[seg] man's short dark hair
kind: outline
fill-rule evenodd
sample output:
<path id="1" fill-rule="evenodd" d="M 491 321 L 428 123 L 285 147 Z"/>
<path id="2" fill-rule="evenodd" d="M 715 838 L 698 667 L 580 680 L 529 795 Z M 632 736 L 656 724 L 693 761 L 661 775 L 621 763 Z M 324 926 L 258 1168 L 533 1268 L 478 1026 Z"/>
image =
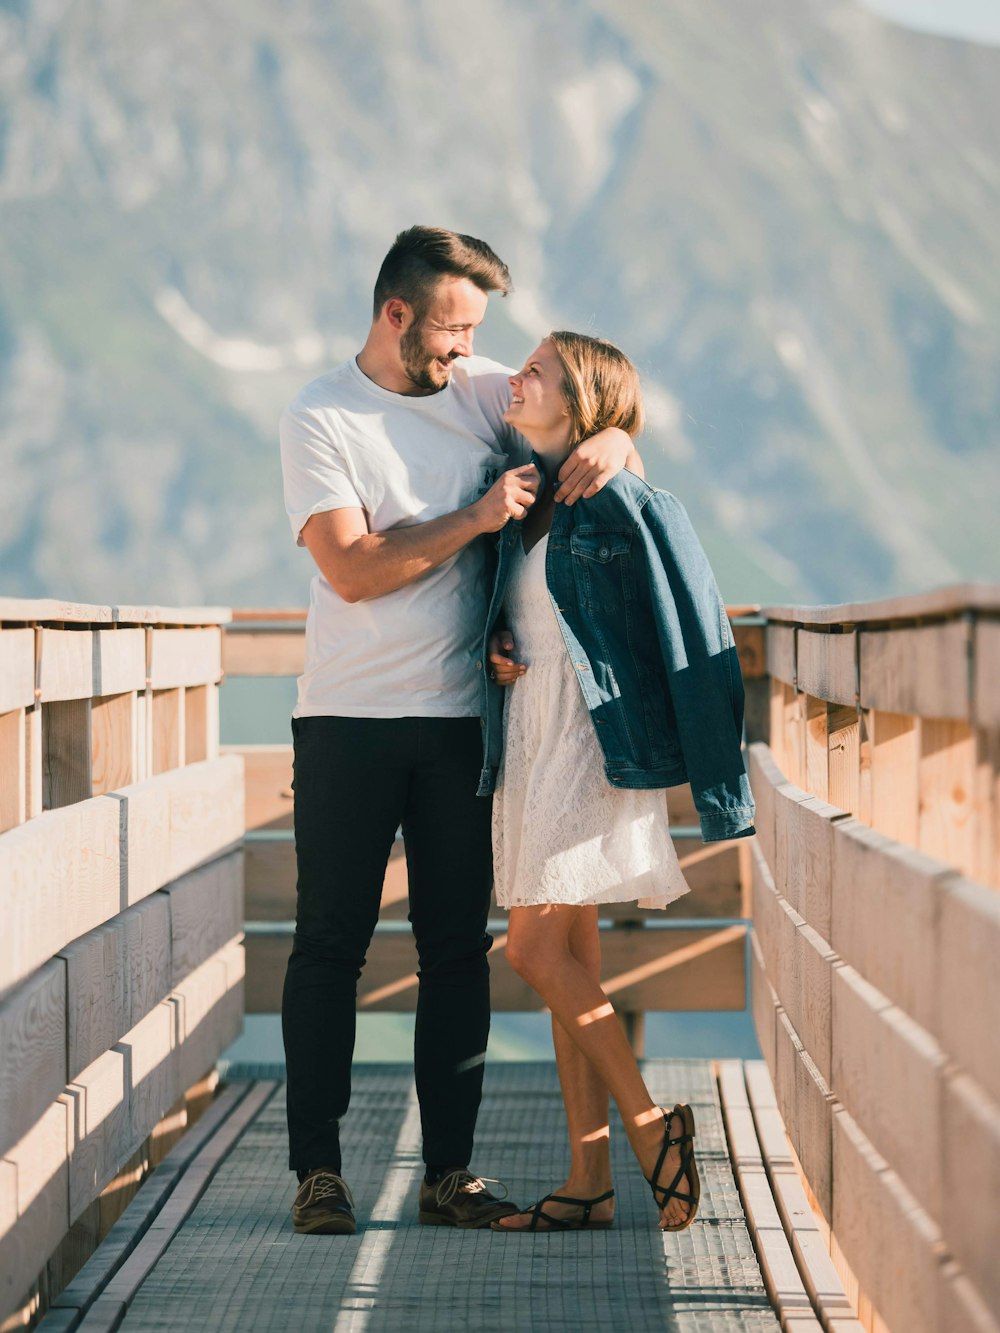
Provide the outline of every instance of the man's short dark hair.
<path id="1" fill-rule="evenodd" d="M 423 317 L 435 285 L 444 275 L 466 278 L 486 293 L 497 291 L 506 296 L 512 286 L 509 269 L 485 242 L 474 237 L 440 228 L 416 225 L 399 233 L 383 262 L 374 288 L 374 317 L 378 317 L 386 301 L 394 297 L 402 298 L 413 308 L 419 320 Z"/>

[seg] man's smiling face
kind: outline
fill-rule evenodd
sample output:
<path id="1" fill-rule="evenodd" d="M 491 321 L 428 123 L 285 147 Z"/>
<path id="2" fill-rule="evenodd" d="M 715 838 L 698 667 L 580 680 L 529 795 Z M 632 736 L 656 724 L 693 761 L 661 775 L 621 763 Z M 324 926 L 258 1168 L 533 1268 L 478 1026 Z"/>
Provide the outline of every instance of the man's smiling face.
<path id="1" fill-rule="evenodd" d="M 434 393 L 444 388 L 450 380 L 453 363 L 457 357 L 472 355 L 475 328 L 483 321 L 489 296 L 467 278 L 443 277 L 437 283 L 421 317 L 415 317 L 400 339 L 399 350 L 404 372 L 415 388 Z"/>

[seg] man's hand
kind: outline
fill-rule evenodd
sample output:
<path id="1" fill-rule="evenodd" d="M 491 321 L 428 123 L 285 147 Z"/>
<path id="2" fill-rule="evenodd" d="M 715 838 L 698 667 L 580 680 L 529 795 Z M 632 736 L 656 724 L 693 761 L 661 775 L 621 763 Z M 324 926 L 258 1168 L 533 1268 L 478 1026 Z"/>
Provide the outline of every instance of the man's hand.
<path id="1" fill-rule="evenodd" d="M 500 531 L 511 518 L 522 519 L 537 497 L 540 484 L 540 475 L 533 463 L 505 471 L 489 490 L 470 507 L 476 514 L 478 523 L 484 533 Z"/>
<path id="2" fill-rule="evenodd" d="M 573 450 L 560 469 L 558 476 L 560 484 L 554 496 L 555 501 L 571 505 L 578 499 L 592 497 L 614 476 L 626 467 L 640 476 L 644 475 L 641 460 L 628 433 L 612 426 L 588 438 Z"/>
<path id="3" fill-rule="evenodd" d="M 488 657 L 491 677 L 499 684 L 505 686 L 511 685 L 527 672 L 527 665 L 514 661 L 513 654 L 515 650 L 513 636 L 509 630 L 496 631 L 490 638 L 488 646 Z"/>

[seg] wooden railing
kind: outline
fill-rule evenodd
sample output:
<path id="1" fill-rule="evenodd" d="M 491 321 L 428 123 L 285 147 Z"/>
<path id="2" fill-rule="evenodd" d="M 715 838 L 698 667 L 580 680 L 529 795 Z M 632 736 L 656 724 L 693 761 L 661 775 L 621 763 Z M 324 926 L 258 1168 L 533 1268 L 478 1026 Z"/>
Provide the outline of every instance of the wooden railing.
<path id="1" fill-rule="evenodd" d="M 218 754 L 218 683 L 221 677 L 221 610 L 88 606 L 0 599 L 0 1293 L 0 1321 L 24 1318 L 62 1288 L 110 1227 L 138 1184 L 212 1095 L 215 1060 L 242 1028 L 243 771 L 240 759 Z"/>
<path id="2" fill-rule="evenodd" d="M 644 1012 L 655 1010 L 743 1010 L 746 1005 L 746 947 L 749 906 L 749 848 L 746 840 L 704 845 L 688 787 L 668 793 L 670 819 L 679 859 L 693 892 L 663 911 L 645 912 L 631 904 L 602 907 L 602 948 L 605 986 L 621 1014 L 636 1049 L 642 1051 Z M 247 1012 L 273 1012 L 280 1008 L 281 984 L 290 947 L 295 898 L 290 745 L 244 745 L 231 747 L 246 764 L 246 808 Z M 359 1007 L 363 1012 L 413 1010 L 417 987 L 415 947 L 406 923 L 407 901 L 406 863 L 401 842 L 395 845 L 384 887 L 380 921 L 359 986 Z M 226 677 L 297 676 L 303 669 L 305 611 L 236 611 L 224 634 L 223 661 Z M 494 907 L 491 994 L 495 1011 L 541 1010 L 541 1000 L 505 962 L 504 913 Z M 751 702 L 761 716 L 760 688 L 763 684 L 763 631 L 748 608 L 730 608 Z"/>
<path id="3" fill-rule="evenodd" d="M 751 746 L 751 777 L 758 805 L 758 837 L 753 848 L 752 1001 L 756 1027 L 788 1132 L 824 1223 L 831 1253 L 867 1327 L 914 1333 L 1000 1328 L 1000 862 L 1000 588 L 965 587 L 883 603 L 819 608 L 768 609 L 765 656 L 770 679 L 770 743 Z"/>

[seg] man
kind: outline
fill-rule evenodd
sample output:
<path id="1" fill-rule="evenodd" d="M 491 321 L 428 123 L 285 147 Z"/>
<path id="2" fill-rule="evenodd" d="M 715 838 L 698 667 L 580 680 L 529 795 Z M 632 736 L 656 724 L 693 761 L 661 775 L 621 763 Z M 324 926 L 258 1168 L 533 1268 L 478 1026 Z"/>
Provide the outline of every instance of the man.
<path id="1" fill-rule="evenodd" d="M 339 1123 L 349 1104 L 357 982 L 378 916 L 382 883 L 396 828 L 403 826 L 412 922 L 419 958 L 415 1067 L 426 1171 L 420 1194 L 420 1222 L 479 1228 L 516 1208 L 493 1197 L 469 1169 L 489 1025 L 487 918 L 491 887 L 490 801 L 475 796 L 482 763 L 477 650 L 486 611 L 489 552 L 482 537 L 523 516 L 536 497 L 540 479 L 515 432 L 501 420 L 510 396 L 504 368 L 472 356 L 474 336 L 492 291 L 510 291 L 509 270 L 484 242 L 437 228 L 414 227 L 398 235 L 378 274 L 371 329 L 359 355 L 305 387 L 281 419 L 281 444 L 286 506 L 294 535 L 316 562 L 306 632 L 306 661 L 293 720 L 298 896 L 296 930 L 282 998 L 291 1166 L 301 1182 L 292 1208 L 295 1231 L 350 1234 L 355 1230 L 352 1197 L 342 1174 Z M 594 490 L 623 465 L 631 445 L 617 432 L 591 441 L 567 467 L 556 499 L 569 501 Z"/>

